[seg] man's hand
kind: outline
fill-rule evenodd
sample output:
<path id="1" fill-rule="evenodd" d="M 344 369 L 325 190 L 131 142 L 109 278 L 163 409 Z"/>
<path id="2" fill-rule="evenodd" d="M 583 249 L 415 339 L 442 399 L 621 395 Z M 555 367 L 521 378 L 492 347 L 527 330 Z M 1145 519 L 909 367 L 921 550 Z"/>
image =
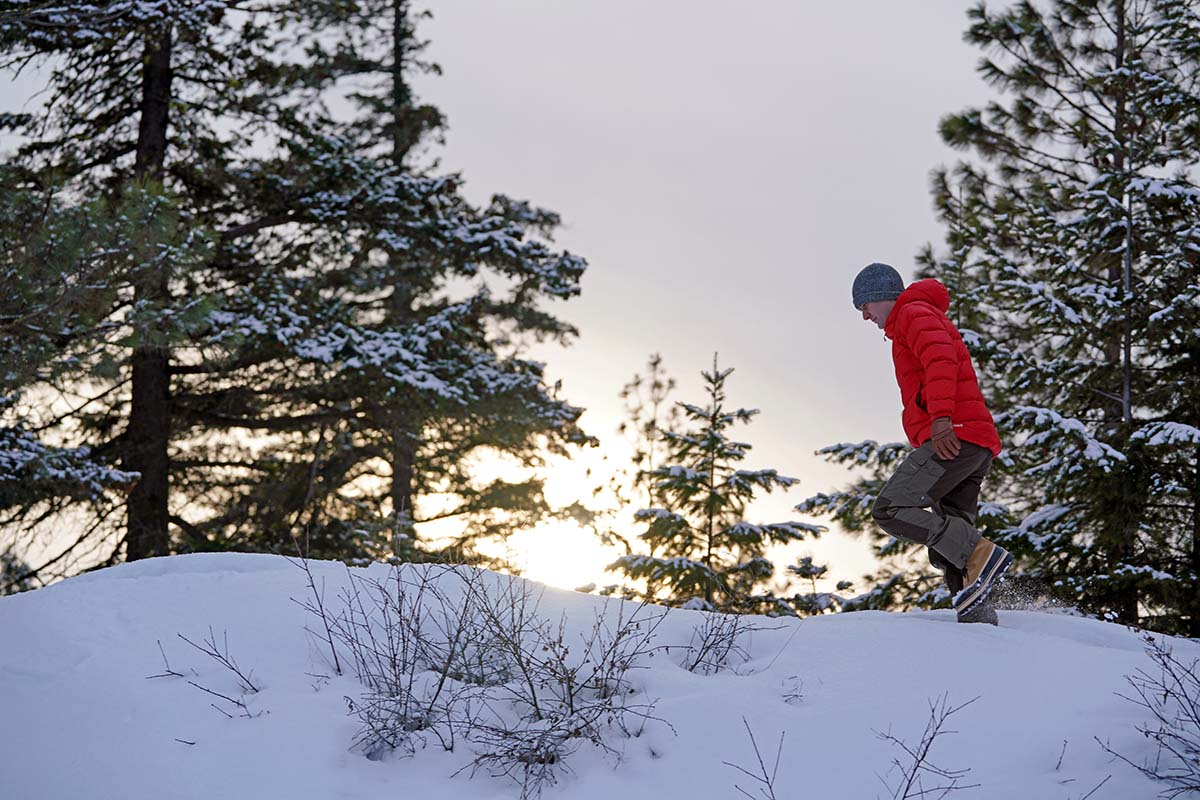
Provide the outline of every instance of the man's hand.
<path id="1" fill-rule="evenodd" d="M 957 456 L 961 449 L 961 443 L 954 432 L 951 417 L 939 417 L 933 420 L 931 432 L 931 438 L 935 455 L 941 460 L 950 460 Z"/>

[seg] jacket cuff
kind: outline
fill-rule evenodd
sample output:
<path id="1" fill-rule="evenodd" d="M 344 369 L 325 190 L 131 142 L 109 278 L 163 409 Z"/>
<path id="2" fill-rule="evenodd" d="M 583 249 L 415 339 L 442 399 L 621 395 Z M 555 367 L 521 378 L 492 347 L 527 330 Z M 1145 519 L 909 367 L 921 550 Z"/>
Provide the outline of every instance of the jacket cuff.
<path id="1" fill-rule="evenodd" d="M 931 420 L 941 417 L 948 417 L 953 422 L 954 403 L 942 403 L 936 405 L 930 404 L 928 412 Z"/>

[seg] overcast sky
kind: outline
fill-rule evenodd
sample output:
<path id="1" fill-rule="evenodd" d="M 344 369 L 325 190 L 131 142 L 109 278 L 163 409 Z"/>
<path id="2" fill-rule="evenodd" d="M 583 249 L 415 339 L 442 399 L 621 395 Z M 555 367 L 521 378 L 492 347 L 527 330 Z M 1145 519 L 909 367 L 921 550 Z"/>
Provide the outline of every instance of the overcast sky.
<path id="1" fill-rule="evenodd" d="M 729 383 L 730 402 L 763 412 L 740 436 L 755 446 L 747 467 L 773 467 L 802 480 L 790 493 L 761 501 L 753 508 L 757 522 L 796 518 L 789 508 L 808 495 L 845 483 L 848 473 L 812 455 L 821 446 L 846 441 L 903 439 L 889 346 L 851 307 L 850 284 L 858 268 L 873 260 L 889 261 L 908 279 L 920 245 L 942 240 L 927 191 L 929 170 L 958 158 L 937 136 L 939 118 L 990 96 L 974 70 L 980 53 L 961 41 L 969 3 L 958 0 L 824 2 L 677 0 L 504 0 L 438 0 L 420 31 L 445 74 L 418 82 L 423 99 L 438 106 L 449 119 L 446 147 L 436 149 L 445 168 L 463 172 L 469 194 L 480 200 L 498 190 L 557 210 L 566 222 L 558 243 L 590 260 L 581 296 L 559 307 L 582 334 L 570 350 L 538 350 L 573 402 L 589 409 L 583 420 L 595 435 L 611 439 L 622 414 L 617 391 L 655 350 L 682 385 L 678 398 L 701 403 L 699 374 L 719 351 L 722 364 L 737 368 Z M 822 547 L 819 553 L 853 573 L 861 559 Z"/>

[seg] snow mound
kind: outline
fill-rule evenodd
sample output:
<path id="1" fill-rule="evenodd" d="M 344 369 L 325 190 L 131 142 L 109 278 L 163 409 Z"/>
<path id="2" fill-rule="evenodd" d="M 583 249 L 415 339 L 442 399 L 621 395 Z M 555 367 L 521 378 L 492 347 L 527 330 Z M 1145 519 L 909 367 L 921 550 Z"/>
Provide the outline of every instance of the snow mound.
<path id="1" fill-rule="evenodd" d="M 164 798 L 509 798 L 521 795 L 513 781 L 470 772 L 472 744 L 460 740 L 451 752 L 429 740 L 411 756 L 369 759 L 353 746 L 361 722 L 347 709 L 364 691 L 352 671 L 337 676 L 303 602 L 310 596 L 306 571 L 285 557 L 209 554 L 156 559 L 120 566 L 0 601 L 0 707 L 5 711 L 0 743 L 0 796 L 14 800 L 94 798 L 157 800 Z M 1096 739 L 1138 762 L 1154 754 L 1135 726 L 1146 721 L 1146 711 L 1116 695 L 1129 690 L 1124 676 L 1149 666 L 1140 634 L 1121 626 L 1063 614 L 1001 612 L 1000 627 L 956 625 L 951 612 L 841 614 L 799 621 L 759 619 L 738 641 L 745 657 L 710 675 L 681 667 L 704 614 L 673 609 L 655 629 L 656 644 L 671 645 L 640 665 L 634 685 L 657 717 L 626 737 L 614 731 L 611 754 L 589 746 L 575 750 L 544 798 L 739 797 L 734 785 L 753 788 L 727 761 L 754 770 L 755 759 L 742 719 L 750 725 L 769 763 L 781 732 L 787 732 L 775 787 L 779 797 L 858 798 L 889 796 L 891 761 L 902 754 L 878 732 L 919 743 L 932 702 L 945 695 L 953 706 L 979 699 L 956 714 L 931 755 L 940 767 L 970 770 L 963 783 L 980 785 L 964 796 L 1061 800 L 1080 797 L 1111 775 L 1096 797 L 1150 798 L 1164 788 L 1105 752 Z M 620 602 L 538 587 L 538 613 L 566 625 L 568 641 Z M 329 562 L 309 562 L 328 603 L 353 575 L 383 578 L 389 573 L 380 565 L 357 571 Z M 249 695 L 235 674 L 181 639 L 201 643 L 210 633 L 259 691 Z M 1200 657 L 1200 644 L 1168 640 L 1185 661 Z M 247 714 L 238 713 L 228 700 L 244 702 Z"/>

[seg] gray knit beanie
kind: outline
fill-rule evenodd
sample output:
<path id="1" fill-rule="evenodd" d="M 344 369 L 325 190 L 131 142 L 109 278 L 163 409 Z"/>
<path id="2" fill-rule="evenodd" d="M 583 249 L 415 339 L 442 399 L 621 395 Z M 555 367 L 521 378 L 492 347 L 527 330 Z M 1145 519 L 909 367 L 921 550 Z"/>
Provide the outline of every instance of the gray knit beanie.
<path id="1" fill-rule="evenodd" d="M 860 309 L 864 303 L 886 300 L 895 300 L 905 289 L 903 278 L 891 265 L 876 262 L 864 267 L 854 279 L 852 291 L 854 309 Z"/>

